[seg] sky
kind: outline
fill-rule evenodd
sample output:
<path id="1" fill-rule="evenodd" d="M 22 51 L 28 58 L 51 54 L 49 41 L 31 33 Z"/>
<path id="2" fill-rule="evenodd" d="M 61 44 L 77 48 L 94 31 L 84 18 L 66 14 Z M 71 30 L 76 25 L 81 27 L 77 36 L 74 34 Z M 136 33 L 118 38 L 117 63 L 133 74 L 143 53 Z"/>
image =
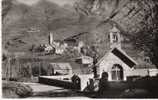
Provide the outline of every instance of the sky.
<path id="1" fill-rule="evenodd" d="M 72 4 L 77 0 L 47 0 L 53 2 L 61 6 L 65 5 L 66 4 L 74 5 Z M 23 3 L 29 5 L 35 4 L 39 1 L 41 0 L 16 0 L 19 1 L 21 3 Z"/>

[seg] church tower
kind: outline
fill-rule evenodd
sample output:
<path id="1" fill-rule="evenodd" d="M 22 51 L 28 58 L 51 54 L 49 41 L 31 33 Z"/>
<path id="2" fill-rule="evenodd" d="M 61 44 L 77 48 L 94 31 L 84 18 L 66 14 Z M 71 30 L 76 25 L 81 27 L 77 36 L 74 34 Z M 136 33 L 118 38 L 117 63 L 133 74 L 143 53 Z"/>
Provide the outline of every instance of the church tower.
<path id="1" fill-rule="evenodd" d="M 116 26 L 114 23 L 112 30 L 111 28 L 109 36 L 110 36 L 110 48 L 115 48 L 113 47 L 121 48 L 121 40 L 120 31 Z"/>
<path id="2" fill-rule="evenodd" d="M 50 32 L 48 39 L 49 37 L 49 44 L 52 45 L 54 40 L 53 38 L 53 34 Z"/>

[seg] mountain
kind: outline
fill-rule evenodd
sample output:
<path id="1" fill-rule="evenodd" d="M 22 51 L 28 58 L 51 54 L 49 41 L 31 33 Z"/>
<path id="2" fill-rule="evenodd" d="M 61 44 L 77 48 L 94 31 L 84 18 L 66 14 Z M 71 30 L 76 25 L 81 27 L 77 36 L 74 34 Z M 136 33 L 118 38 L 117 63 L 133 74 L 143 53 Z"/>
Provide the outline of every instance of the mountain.
<path id="1" fill-rule="evenodd" d="M 146 11 L 149 11 L 148 5 L 142 1 L 134 0 L 125 0 L 127 1 L 121 0 L 97 0 L 101 3 L 92 4 L 93 7 L 100 6 L 95 10 L 90 12 L 82 5 L 81 7 L 80 5 L 76 7 L 76 2 L 74 6 L 68 5 L 60 6 L 54 3 L 44 0 L 40 0 L 37 4 L 31 5 L 27 5 L 19 3 L 15 0 L 13 0 L 12 6 L 3 20 L 3 30 L 2 34 L 3 38 L 3 48 L 4 48 L 12 52 L 19 51 L 28 51 L 33 44 L 37 45 L 45 43 L 48 43 L 48 38 L 49 32 L 54 32 L 54 38 L 58 40 L 62 40 L 64 39 L 80 33 L 87 32 L 90 34 L 87 37 L 89 44 L 96 42 L 103 50 L 107 47 L 103 44 L 108 41 L 106 37 L 111 27 L 111 23 L 116 23 L 121 30 L 123 35 L 129 38 L 133 35 L 132 31 L 140 30 L 141 26 L 140 22 L 144 19 Z M 34 33 L 29 31 L 34 30 Z M 109 21 L 105 19 L 110 18 Z M 86 15 L 85 12 L 89 12 Z M 83 0 L 78 0 L 81 1 Z M 86 0 L 89 1 L 91 0 Z"/>
<path id="2" fill-rule="evenodd" d="M 12 7 L 8 12 L 4 19 L 3 20 L 3 46 L 12 51 L 21 50 L 27 51 L 30 45 L 34 44 L 47 43 L 48 40 L 47 37 L 49 33 L 49 31 L 55 31 L 61 29 L 65 29 L 63 28 L 74 26 L 72 25 L 76 24 L 77 19 L 77 15 L 75 15 L 75 13 L 50 2 L 41 0 L 43 1 L 38 2 L 36 5 L 30 6 L 16 2 L 16 1 L 13 2 Z M 39 30 L 41 31 L 39 32 L 27 32 L 32 29 Z M 49 30 L 46 28 L 50 27 Z"/>

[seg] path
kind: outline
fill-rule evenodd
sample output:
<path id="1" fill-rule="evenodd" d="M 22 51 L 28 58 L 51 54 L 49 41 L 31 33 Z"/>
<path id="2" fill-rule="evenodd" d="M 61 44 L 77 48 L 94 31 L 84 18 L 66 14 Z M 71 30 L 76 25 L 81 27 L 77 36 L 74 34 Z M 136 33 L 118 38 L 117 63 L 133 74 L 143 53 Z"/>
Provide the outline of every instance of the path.
<path id="1" fill-rule="evenodd" d="M 53 97 L 64 98 L 62 97 L 71 98 L 79 98 L 77 97 L 88 98 L 84 96 L 80 93 L 75 92 L 77 91 L 73 91 L 69 89 L 65 89 L 60 87 L 53 86 L 37 83 L 23 83 L 30 86 L 33 90 L 33 96 L 30 98 L 35 97 L 46 98 Z"/>

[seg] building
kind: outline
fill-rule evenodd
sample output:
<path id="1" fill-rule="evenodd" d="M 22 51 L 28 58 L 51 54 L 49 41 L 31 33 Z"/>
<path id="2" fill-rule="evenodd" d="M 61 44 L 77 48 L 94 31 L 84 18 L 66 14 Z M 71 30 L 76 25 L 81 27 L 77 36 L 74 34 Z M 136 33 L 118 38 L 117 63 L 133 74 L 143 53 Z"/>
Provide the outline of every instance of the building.
<path id="1" fill-rule="evenodd" d="M 60 40 L 54 40 L 54 36 L 53 36 L 53 33 L 50 33 L 48 37 L 48 44 L 46 44 L 44 49 L 46 52 L 49 52 L 53 50 L 55 51 L 55 54 L 63 54 L 66 48 L 68 47 L 67 43 L 64 42 Z M 54 50 L 55 49 L 55 50 Z"/>
<path id="2" fill-rule="evenodd" d="M 154 76 L 158 74 L 158 70 L 155 65 L 152 64 L 149 57 L 147 56 L 141 51 L 134 49 L 128 38 L 128 37 L 125 36 L 116 24 L 112 23 L 111 26 L 111 27 L 107 34 L 104 34 L 105 37 L 104 37 L 106 41 L 102 44 L 107 48 L 103 48 L 104 52 L 104 54 L 100 55 L 97 61 L 96 66 L 96 71 L 98 78 L 101 78 L 102 73 L 107 72 L 108 74 L 108 81 L 127 81 L 129 78 L 134 77 L 150 76 Z M 92 67 L 95 67 L 93 66 L 88 66 L 89 64 L 94 63 L 95 60 L 87 56 L 82 56 L 78 58 L 77 57 L 77 62 L 75 61 L 67 61 L 70 65 L 69 69 L 71 73 L 63 74 L 60 76 L 53 76 L 50 78 L 61 79 L 68 79 L 70 80 L 73 75 L 77 75 L 80 79 L 80 83 L 81 89 L 79 90 L 83 91 L 87 86 L 90 82 L 91 79 L 94 79 L 94 76 Z M 62 71 L 62 67 L 60 70 L 58 69 L 57 71 L 60 71 L 65 73 L 65 71 Z M 75 42 L 78 37 L 75 36 Z M 106 25 L 109 26 L 109 23 Z M 102 47 L 104 46 L 99 46 Z M 60 60 L 63 58 L 59 59 Z M 64 63 L 66 62 L 61 62 Z"/>
<path id="3" fill-rule="evenodd" d="M 150 58 L 141 56 L 143 57 L 138 56 L 137 52 L 128 49 L 130 49 L 129 47 L 127 50 L 127 46 L 125 50 L 124 48 L 121 43 L 122 43 L 122 39 L 121 36 L 120 31 L 116 26 L 115 24 L 114 24 L 112 29 L 109 31 L 110 45 L 110 50 L 103 55 L 99 60 L 96 65 L 98 66 L 97 69 L 97 73 L 101 78 L 101 74 L 104 72 L 107 72 L 108 74 L 108 80 L 111 81 L 125 81 L 129 78 L 127 77 L 138 76 L 138 77 L 145 76 L 152 76 L 158 74 L 158 70 L 155 65 L 154 65 L 150 62 Z M 126 53 L 126 51 L 129 52 L 129 51 L 133 53 Z M 127 45 L 129 44 L 124 44 Z M 142 59 L 145 58 L 147 59 Z"/>
<path id="4" fill-rule="evenodd" d="M 49 63 L 50 72 L 51 70 L 52 72 L 51 71 L 52 75 L 57 75 L 55 74 L 64 75 L 68 75 L 72 74 L 72 68 L 70 64 L 68 63 L 63 63 L 60 62 L 56 63 Z"/>
<path id="5" fill-rule="evenodd" d="M 56 83 L 60 81 L 61 82 L 64 84 L 65 83 L 66 84 L 68 82 L 72 82 L 72 78 L 75 74 L 76 75 L 80 78 L 80 88 L 81 86 L 80 90 L 82 91 L 86 88 L 84 87 L 87 87 L 87 82 L 89 82 L 89 79 L 92 78 L 93 78 L 92 70 L 90 70 L 91 68 L 86 64 L 82 64 L 78 63 L 75 61 L 70 61 L 66 60 L 68 59 L 64 60 L 61 58 L 57 59 L 59 60 L 54 60 L 54 61 L 48 64 L 48 66 L 46 66 L 48 70 L 47 73 L 47 75 L 45 75 L 39 76 L 46 79 L 53 79 L 51 80 L 55 82 L 53 83 Z M 66 85 L 63 85 L 63 86 L 64 87 Z M 49 81 L 48 82 L 49 84 Z"/>
<path id="6" fill-rule="evenodd" d="M 98 68 L 97 68 L 98 70 L 97 71 L 99 76 L 102 76 L 100 75 L 104 72 L 107 72 L 109 77 L 108 78 L 109 81 L 114 81 L 112 80 L 116 81 L 123 80 L 127 80 L 128 72 L 132 71 L 135 65 L 136 66 L 137 64 L 138 63 L 129 56 L 122 50 L 118 48 L 114 48 L 108 52 L 101 58 L 97 64 Z"/>

